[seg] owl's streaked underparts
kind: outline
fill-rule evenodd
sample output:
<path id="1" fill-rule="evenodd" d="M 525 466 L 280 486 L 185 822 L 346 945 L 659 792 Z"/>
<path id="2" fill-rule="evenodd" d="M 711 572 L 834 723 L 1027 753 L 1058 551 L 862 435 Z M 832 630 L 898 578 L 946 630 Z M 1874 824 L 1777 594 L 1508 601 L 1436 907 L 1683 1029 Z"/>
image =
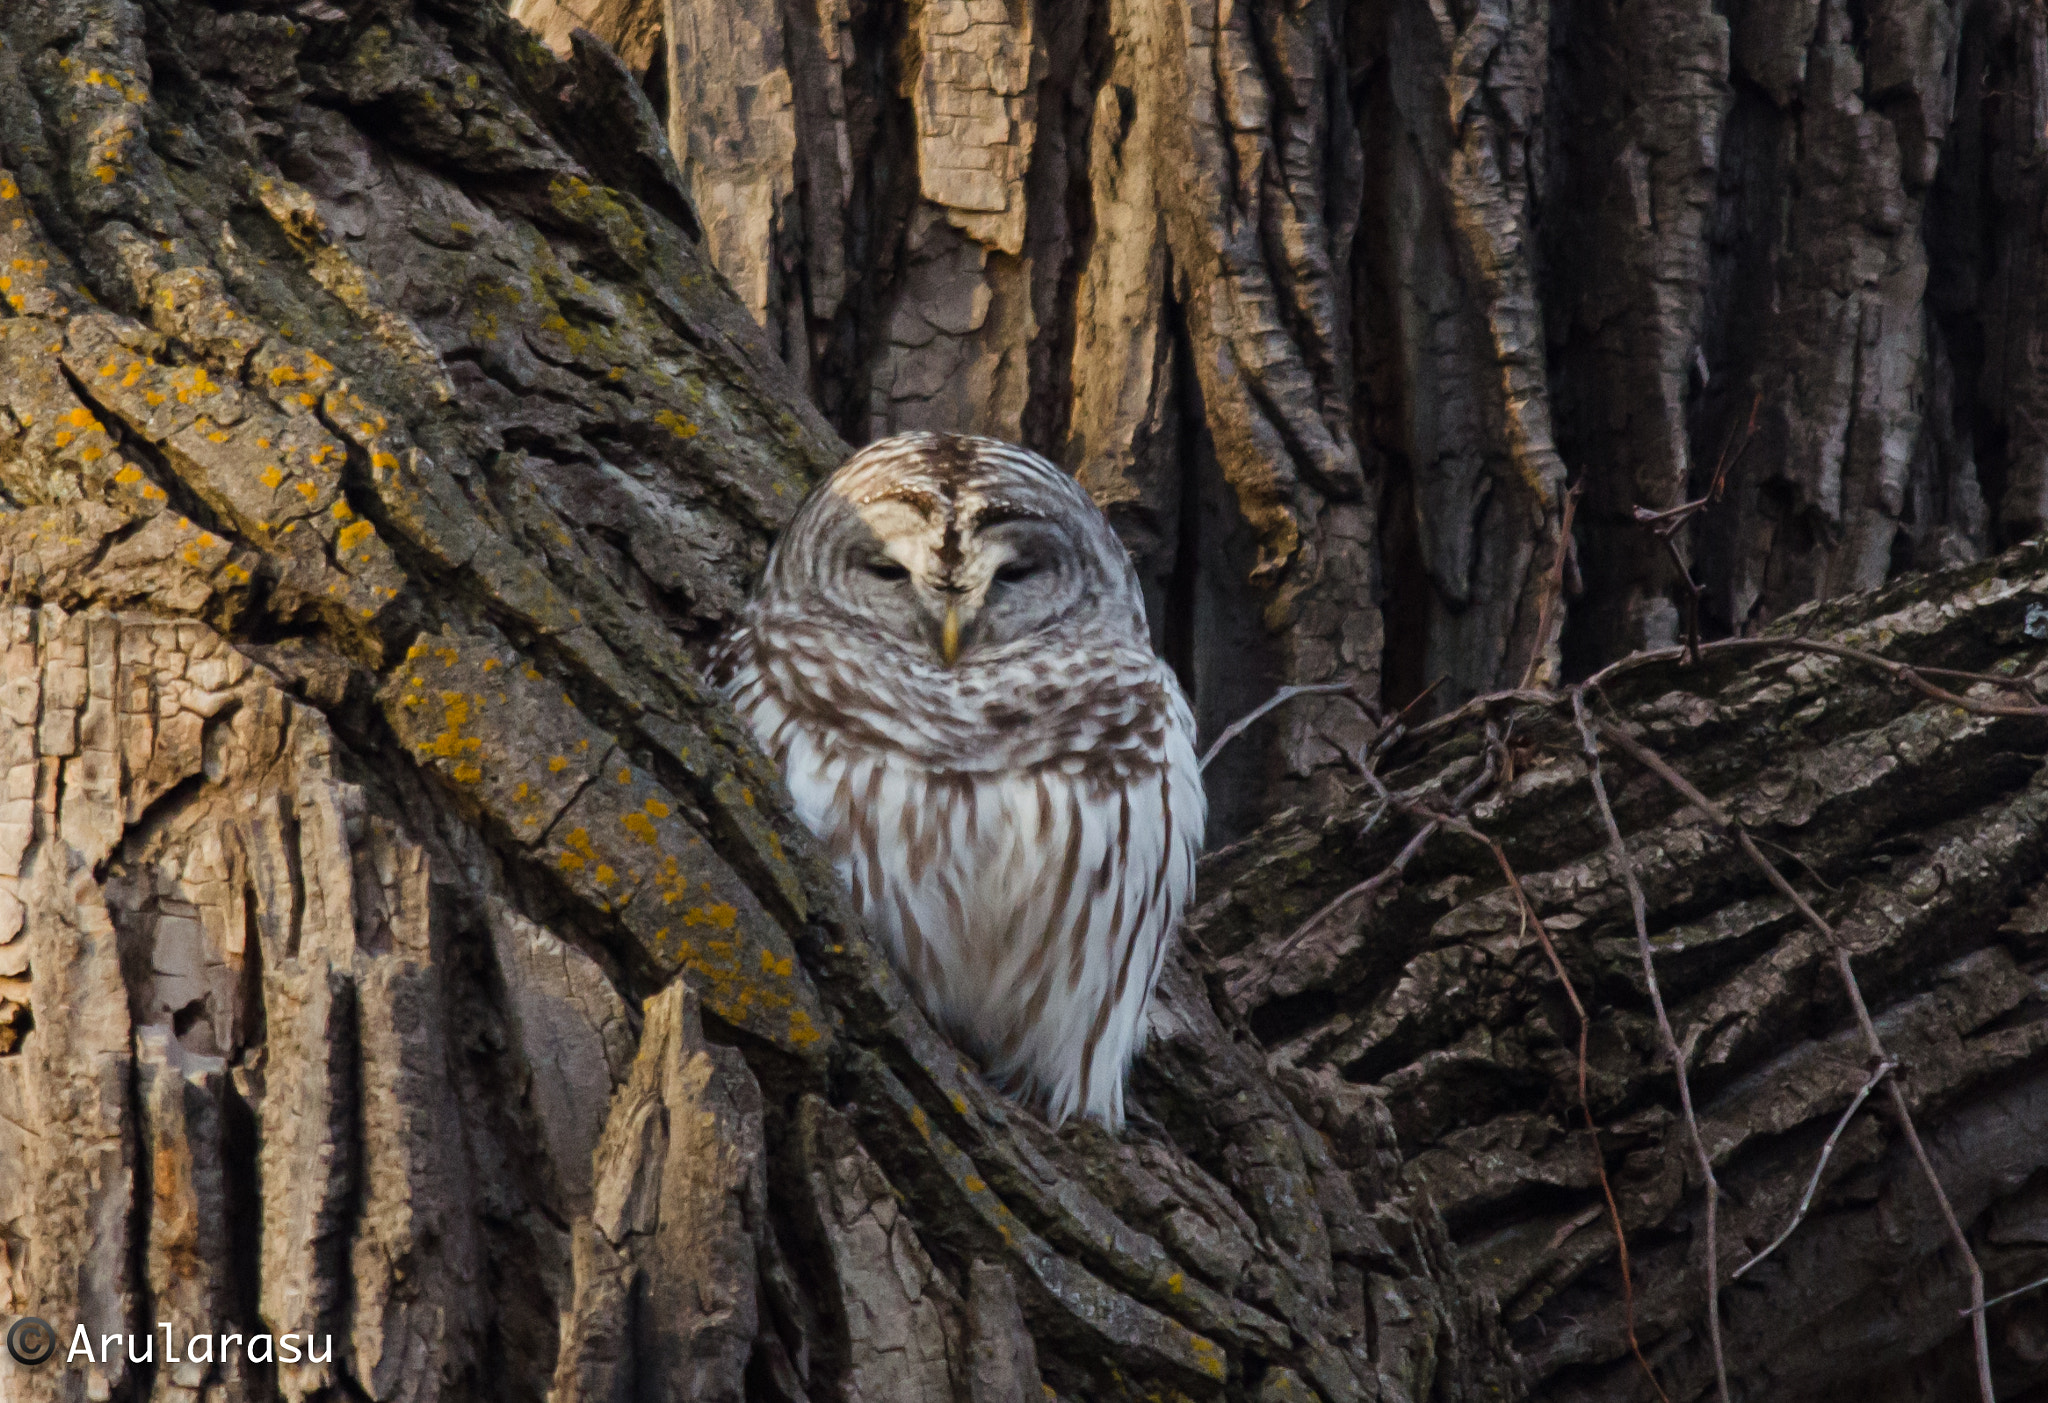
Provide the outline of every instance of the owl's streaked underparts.
<path id="1" fill-rule="evenodd" d="M 1119 1127 L 1125 1071 L 1142 1040 L 1147 1005 L 1191 889 L 1206 813 L 1189 706 L 1170 670 L 1152 653 L 1137 574 L 1105 518 L 1075 481 L 1038 455 L 991 439 L 917 433 L 885 439 L 857 453 L 806 501 L 774 549 L 752 600 L 714 658 L 713 675 L 781 767 L 801 819 L 821 837 L 862 914 L 929 1015 L 982 1061 L 992 1078 L 1062 1119 L 1076 1112 Z"/>

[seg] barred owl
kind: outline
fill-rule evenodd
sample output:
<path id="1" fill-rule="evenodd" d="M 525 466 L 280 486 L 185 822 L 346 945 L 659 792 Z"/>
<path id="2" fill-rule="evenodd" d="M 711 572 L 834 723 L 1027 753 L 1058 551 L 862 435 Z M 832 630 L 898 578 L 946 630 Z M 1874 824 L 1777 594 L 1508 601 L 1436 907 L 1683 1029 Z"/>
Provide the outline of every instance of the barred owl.
<path id="1" fill-rule="evenodd" d="M 1171 671 L 1152 653 L 1137 574 L 1101 512 L 1074 480 L 1038 455 L 985 438 L 913 433 L 882 440 L 854 455 L 805 502 L 776 546 L 740 622 L 716 650 L 711 673 L 781 768 L 801 819 L 820 836 L 859 909 L 928 1015 L 981 1060 L 992 1078 L 1060 1120 L 1077 1113 L 1120 1127 L 1125 1070 L 1141 1044 L 1147 1005 L 1190 891 L 1206 814 L 1190 709 Z"/>

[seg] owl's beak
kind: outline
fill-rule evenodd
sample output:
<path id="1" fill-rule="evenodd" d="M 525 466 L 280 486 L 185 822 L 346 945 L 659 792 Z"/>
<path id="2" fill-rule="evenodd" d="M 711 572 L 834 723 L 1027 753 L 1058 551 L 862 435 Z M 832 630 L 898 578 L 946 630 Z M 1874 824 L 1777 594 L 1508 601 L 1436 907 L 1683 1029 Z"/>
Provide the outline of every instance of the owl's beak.
<path id="1" fill-rule="evenodd" d="M 944 663 L 949 668 L 955 664 L 959 651 L 961 632 L 959 609 L 957 602 L 949 602 L 942 625 L 941 648 Z"/>

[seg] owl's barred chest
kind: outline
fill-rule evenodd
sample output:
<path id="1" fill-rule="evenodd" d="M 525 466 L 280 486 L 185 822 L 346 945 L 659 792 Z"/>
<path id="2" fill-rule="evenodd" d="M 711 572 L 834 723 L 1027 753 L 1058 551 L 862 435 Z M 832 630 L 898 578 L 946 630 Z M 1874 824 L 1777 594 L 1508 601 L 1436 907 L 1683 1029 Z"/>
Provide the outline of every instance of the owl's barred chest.
<path id="1" fill-rule="evenodd" d="M 1164 717 L 1151 753 L 1056 755 L 1029 767 L 965 770 L 794 719 L 766 726 L 800 820 L 822 839 L 856 906 L 926 1010 L 995 1068 L 1018 1063 L 1025 1039 L 1065 1026 L 1076 1056 L 1091 1049 L 1107 1010 L 1134 1000 L 1124 1015 L 1130 1038 L 1190 885 L 1203 815 L 1189 741 Z"/>
<path id="2" fill-rule="evenodd" d="M 1112 705 L 1075 701 L 1041 685 L 919 708 L 897 705 L 884 716 L 850 701 L 841 678 L 798 675 L 772 667 L 747 669 L 732 686 L 734 698 L 762 745 L 780 765 L 801 820 L 826 843 L 866 910 L 878 877 L 915 889 L 943 871 L 947 893 L 977 932 L 1025 898 L 1024 886 L 1074 863 L 1078 837 L 1096 815 L 1115 815 L 1118 842 L 1101 854 L 1091 878 L 1102 883 L 1101 862 L 1129 858 L 1133 823 L 1164 823 L 1166 812 L 1129 799 L 1133 788 L 1164 805 L 1164 771 L 1186 747 L 1185 705 L 1163 690 L 1124 685 Z M 914 744 L 902 744 L 899 732 L 907 714 L 916 728 Z"/>

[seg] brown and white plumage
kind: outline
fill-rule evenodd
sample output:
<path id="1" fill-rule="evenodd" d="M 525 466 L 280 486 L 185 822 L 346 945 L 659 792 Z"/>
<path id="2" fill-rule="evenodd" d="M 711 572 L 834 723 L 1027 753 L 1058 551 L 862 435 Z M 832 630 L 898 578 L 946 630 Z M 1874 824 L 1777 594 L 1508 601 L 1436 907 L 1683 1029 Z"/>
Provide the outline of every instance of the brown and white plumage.
<path id="1" fill-rule="evenodd" d="M 1190 709 L 1170 670 L 1152 653 L 1137 576 L 1106 520 L 1075 481 L 1039 456 L 989 439 L 906 433 L 860 451 L 805 503 L 775 548 L 754 596 L 714 659 L 713 674 L 782 769 L 800 817 L 822 838 L 863 915 L 930 1016 L 983 1061 L 992 1077 L 1041 1102 L 1056 1121 L 1076 1112 L 1120 1126 L 1125 1069 L 1141 1043 L 1148 1001 L 1192 886 L 1205 815 Z"/>

